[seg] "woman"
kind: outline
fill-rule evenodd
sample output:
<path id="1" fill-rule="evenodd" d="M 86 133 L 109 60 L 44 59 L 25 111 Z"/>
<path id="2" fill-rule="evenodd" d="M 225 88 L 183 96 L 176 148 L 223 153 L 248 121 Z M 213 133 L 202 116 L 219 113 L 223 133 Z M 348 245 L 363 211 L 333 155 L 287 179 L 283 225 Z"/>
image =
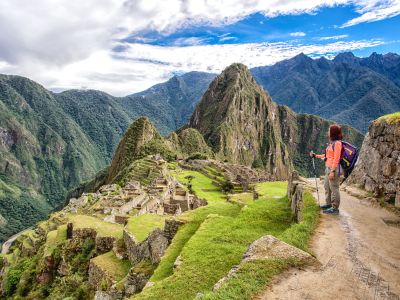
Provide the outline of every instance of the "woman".
<path id="1" fill-rule="evenodd" d="M 340 199 L 339 184 L 339 163 L 341 155 L 342 147 L 342 138 L 343 140 L 342 130 L 340 126 L 336 124 L 329 126 L 328 136 L 329 138 L 329 143 L 326 149 L 325 154 L 316 154 L 312 152 L 310 154 L 311 157 L 315 157 L 317 158 L 324 159 L 326 168 L 325 171 L 325 178 L 324 183 L 326 204 L 321 206 L 324 213 L 331 214 L 338 214 L 339 212 Z"/>

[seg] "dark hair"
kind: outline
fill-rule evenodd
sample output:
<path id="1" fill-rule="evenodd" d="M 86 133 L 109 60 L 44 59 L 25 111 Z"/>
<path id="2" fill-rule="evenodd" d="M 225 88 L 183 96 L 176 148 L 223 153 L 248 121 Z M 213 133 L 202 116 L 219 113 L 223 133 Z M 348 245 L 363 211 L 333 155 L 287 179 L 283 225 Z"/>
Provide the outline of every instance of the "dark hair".
<path id="1" fill-rule="evenodd" d="M 331 141 L 342 140 L 343 138 L 342 129 L 338 124 L 334 124 L 329 127 L 329 137 Z"/>

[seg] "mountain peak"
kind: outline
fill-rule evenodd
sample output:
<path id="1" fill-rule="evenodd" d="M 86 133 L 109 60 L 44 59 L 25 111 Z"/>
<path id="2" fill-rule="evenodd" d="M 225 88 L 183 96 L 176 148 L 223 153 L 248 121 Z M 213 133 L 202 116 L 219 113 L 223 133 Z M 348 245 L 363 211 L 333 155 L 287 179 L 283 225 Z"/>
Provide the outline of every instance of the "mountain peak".
<path id="1" fill-rule="evenodd" d="M 337 63 L 352 63 L 358 60 L 358 58 L 351 52 L 344 52 L 337 54 L 333 61 Z"/>
<path id="2" fill-rule="evenodd" d="M 211 146 L 217 157 L 227 159 L 231 162 L 251 166 L 257 164 L 263 165 L 276 178 L 285 178 L 287 174 L 287 165 L 281 153 L 287 151 L 280 143 L 274 144 L 278 139 L 279 125 L 277 121 L 278 112 L 277 106 L 261 87 L 256 83 L 248 68 L 242 64 L 233 64 L 228 67 L 218 76 L 213 81 L 197 106 L 187 126 L 197 129 L 204 137 L 205 141 Z"/>

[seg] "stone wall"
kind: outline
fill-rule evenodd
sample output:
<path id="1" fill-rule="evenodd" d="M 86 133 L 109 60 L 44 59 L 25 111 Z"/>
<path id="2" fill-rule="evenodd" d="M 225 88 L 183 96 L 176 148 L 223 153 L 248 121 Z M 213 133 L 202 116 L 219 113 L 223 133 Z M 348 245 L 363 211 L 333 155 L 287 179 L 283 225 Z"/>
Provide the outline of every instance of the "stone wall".
<path id="1" fill-rule="evenodd" d="M 294 218 L 297 222 L 301 222 L 302 217 L 303 196 L 305 184 L 300 178 L 297 172 L 293 171 L 289 176 L 288 187 L 288 192 L 287 192 L 289 200 L 291 204 L 291 208 L 292 214 Z"/>
<path id="2" fill-rule="evenodd" d="M 377 197 L 384 197 L 385 200 L 394 203 L 396 197 L 400 200 L 400 122 L 393 124 L 378 120 L 371 124 L 362 146 L 358 163 L 346 182 L 356 184 L 367 191 L 372 192 Z"/>
<path id="3" fill-rule="evenodd" d="M 127 255 L 132 264 L 135 264 L 148 258 L 153 264 L 159 263 L 165 251 L 175 235 L 180 225 L 184 223 L 171 219 L 165 221 L 165 225 L 164 230 L 158 229 L 153 230 L 145 240 L 139 243 L 136 238 L 125 229 L 124 228 L 123 236 L 124 242 L 126 247 Z"/>

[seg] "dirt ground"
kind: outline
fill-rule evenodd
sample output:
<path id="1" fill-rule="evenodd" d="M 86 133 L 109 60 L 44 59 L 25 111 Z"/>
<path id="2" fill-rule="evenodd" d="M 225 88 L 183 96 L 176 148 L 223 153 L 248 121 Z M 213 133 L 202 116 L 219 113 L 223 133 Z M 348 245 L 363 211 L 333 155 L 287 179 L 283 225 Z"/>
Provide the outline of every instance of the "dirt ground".
<path id="1" fill-rule="evenodd" d="M 310 300 L 319 299 L 400 299 L 400 227 L 395 225 L 388 225 L 382 219 L 389 218 L 396 221 L 398 217 L 384 209 L 370 205 L 368 201 L 362 201 L 341 190 L 341 201 L 340 212 L 338 216 L 321 214 L 321 221 L 312 242 L 312 250 L 316 257 L 322 264 L 322 268 L 311 268 L 303 270 L 293 269 L 276 278 L 266 291 L 256 298 L 261 300 L 284 299 L 306 299 Z M 323 186 L 320 182 L 319 189 L 320 199 L 324 199 L 323 194 Z"/>

